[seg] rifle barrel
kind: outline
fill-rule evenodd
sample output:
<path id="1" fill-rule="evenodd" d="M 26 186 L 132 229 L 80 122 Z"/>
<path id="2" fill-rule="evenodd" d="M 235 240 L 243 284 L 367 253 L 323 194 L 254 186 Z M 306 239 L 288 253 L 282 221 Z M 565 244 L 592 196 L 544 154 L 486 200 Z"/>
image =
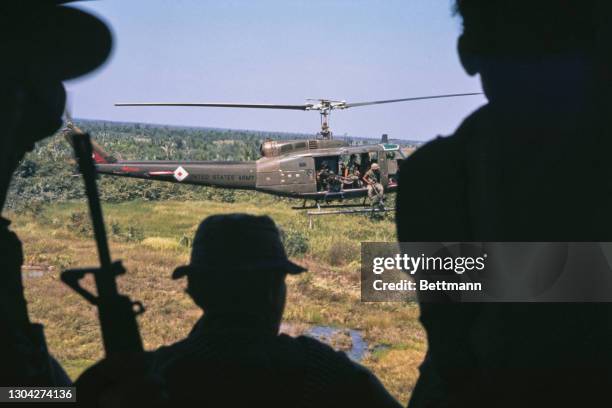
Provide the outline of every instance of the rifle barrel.
<path id="1" fill-rule="evenodd" d="M 97 186 L 95 181 L 97 173 L 92 158 L 93 151 L 89 134 L 75 134 L 74 142 L 80 170 L 84 177 L 89 206 L 101 268 L 105 272 L 101 274 L 94 274 L 99 297 L 104 297 L 116 295 L 118 293 L 113 270 L 103 217 L 99 197 Z"/>

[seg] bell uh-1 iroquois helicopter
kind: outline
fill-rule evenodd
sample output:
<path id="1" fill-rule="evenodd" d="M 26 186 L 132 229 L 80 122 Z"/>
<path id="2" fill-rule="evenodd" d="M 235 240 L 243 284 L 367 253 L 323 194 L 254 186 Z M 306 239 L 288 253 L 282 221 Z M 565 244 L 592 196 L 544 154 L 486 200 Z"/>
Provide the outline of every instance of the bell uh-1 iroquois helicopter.
<path id="1" fill-rule="evenodd" d="M 324 99 L 312 100 L 300 105 L 222 103 L 117 103 L 116 106 L 160 107 L 217 107 L 320 111 L 321 131 L 312 139 L 273 141 L 264 141 L 260 148 L 261 158 L 255 161 L 168 161 L 162 160 L 148 161 L 118 160 L 94 143 L 94 159 L 99 173 L 110 175 L 225 188 L 252 190 L 304 200 L 303 206 L 293 208 L 306 208 L 306 202 L 312 200 L 318 208 L 320 202 L 326 203 L 347 198 L 367 197 L 368 188 L 362 177 L 374 162 L 380 167 L 380 180 L 385 192 L 396 191 L 399 163 L 412 151 L 406 151 L 396 144 L 389 144 L 384 134 L 380 144 L 351 146 L 346 141 L 334 140 L 329 124 L 331 111 L 371 105 L 431 99 L 477 95 L 481 93 L 456 94 L 427 96 L 354 103 Z M 69 120 L 67 130 L 76 130 L 75 126 Z M 325 171 L 326 181 L 320 178 Z M 70 141 L 69 131 L 66 138 Z"/>

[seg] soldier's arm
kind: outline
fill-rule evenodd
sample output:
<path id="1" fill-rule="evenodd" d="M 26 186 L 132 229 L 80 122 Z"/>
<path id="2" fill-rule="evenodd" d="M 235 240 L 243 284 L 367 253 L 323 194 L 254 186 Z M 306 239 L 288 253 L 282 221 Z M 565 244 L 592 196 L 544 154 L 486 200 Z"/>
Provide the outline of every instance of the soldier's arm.
<path id="1" fill-rule="evenodd" d="M 24 296 L 21 272 L 21 266 L 23 262 L 23 255 L 21 243 L 15 234 L 8 229 L 9 221 L 0 218 L 0 331 L 2 335 L 0 339 L 0 377 L 3 384 L 8 384 L 28 386 L 56 386 L 69 385 L 70 381 L 64 371 L 48 352 L 42 325 L 30 323 L 27 308 L 27 304 Z"/>

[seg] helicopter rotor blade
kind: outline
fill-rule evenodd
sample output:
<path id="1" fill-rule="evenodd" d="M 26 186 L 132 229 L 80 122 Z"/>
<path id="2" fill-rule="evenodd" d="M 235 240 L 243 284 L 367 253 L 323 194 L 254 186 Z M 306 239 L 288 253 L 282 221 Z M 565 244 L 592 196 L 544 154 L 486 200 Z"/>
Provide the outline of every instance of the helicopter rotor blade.
<path id="1" fill-rule="evenodd" d="M 273 104 L 253 104 L 231 103 L 115 103 L 114 106 L 157 106 L 180 107 L 217 107 L 240 108 L 254 108 L 273 109 L 296 110 L 301 110 L 305 111 L 312 107 L 312 104 L 295 105 Z"/>
<path id="2" fill-rule="evenodd" d="M 453 94 L 439 95 L 416 97 L 387 100 L 372 101 L 366 102 L 348 103 L 338 106 L 338 108 L 343 109 L 354 107 L 373 105 L 400 102 L 421 100 L 432 99 L 445 98 L 465 96 L 481 95 L 483 93 L 480 92 L 476 93 L 471 93 Z"/>

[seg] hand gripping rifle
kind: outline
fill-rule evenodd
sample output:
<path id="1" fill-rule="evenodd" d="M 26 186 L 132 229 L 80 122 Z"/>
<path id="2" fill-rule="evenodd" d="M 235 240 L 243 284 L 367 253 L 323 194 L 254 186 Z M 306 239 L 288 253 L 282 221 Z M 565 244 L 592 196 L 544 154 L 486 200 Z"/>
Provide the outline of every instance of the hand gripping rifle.
<path id="1" fill-rule="evenodd" d="M 118 293 L 116 282 L 117 276 L 126 273 L 121 261 L 111 262 L 110 255 L 96 181 L 96 171 L 92 157 L 92 146 L 89 134 L 83 132 L 69 122 L 65 134 L 66 138 L 70 140 L 75 152 L 79 167 L 84 179 L 100 263 L 100 268 L 73 269 L 64 271 L 61 275 L 61 280 L 92 304 L 97 306 L 104 346 L 106 355 L 143 351 L 143 347 L 136 318 L 136 316 L 144 312 L 144 306 L 139 302 L 132 302 L 129 297 Z M 79 281 L 88 273 L 93 274 L 98 296 L 96 296 L 82 287 Z"/>

